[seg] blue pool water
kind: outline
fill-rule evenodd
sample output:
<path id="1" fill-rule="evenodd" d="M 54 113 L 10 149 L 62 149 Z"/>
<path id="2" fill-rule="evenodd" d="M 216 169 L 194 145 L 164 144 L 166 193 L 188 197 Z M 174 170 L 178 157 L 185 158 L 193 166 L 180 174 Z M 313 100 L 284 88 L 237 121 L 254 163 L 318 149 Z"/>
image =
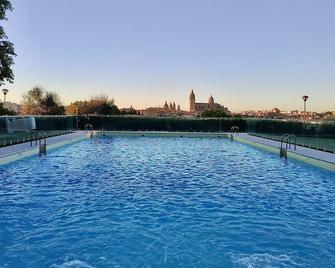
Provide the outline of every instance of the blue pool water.
<path id="1" fill-rule="evenodd" d="M 78 143 L 50 152 L 46 158 L 31 157 L 0 167 L 0 267 L 334 267 L 335 261 L 335 177 L 333 172 L 322 170 L 294 160 L 283 161 L 276 155 L 225 139 L 185 138 L 121 138 L 97 138 Z"/>

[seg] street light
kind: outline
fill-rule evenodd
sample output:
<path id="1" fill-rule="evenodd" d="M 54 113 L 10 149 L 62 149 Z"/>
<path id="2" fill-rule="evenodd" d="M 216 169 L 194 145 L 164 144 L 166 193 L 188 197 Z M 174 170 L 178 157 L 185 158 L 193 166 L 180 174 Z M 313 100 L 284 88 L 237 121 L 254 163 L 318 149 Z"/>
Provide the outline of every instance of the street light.
<path id="1" fill-rule="evenodd" d="M 4 105 L 6 102 L 6 96 L 9 91 L 8 89 L 4 88 L 3 90 L 2 88 L 2 92 L 4 96 Z"/>
<path id="2" fill-rule="evenodd" d="M 306 103 L 309 97 L 307 95 L 303 95 L 305 96 L 302 96 L 302 98 L 304 102 L 304 114 L 306 114 Z"/>
<path id="3" fill-rule="evenodd" d="M 79 130 L 79 104 L 77 103 L 75 103 L 76 111 L 76 116 L 77 114 L 76 119 L 76 129 Z"/>
<path id="4" fill-rule="evenodd" d="M 307 95 L 303 95 L 305 96 L 302 96 L 302 98 L 304 102 L 304 121 L 303 128 L 304 126 L 303 131 L 304 136 L 306 132 L 306 123 L 305 125 L 306 121 L 306 117 L 307 119 L 306 114 L 306 103 L 309 97 Z"/>

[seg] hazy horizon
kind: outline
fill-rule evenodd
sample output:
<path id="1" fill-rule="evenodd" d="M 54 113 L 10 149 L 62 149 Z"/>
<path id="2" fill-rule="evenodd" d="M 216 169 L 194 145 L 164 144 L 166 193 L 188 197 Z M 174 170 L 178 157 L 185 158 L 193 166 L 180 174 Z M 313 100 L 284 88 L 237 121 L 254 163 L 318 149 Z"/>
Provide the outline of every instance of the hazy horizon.
<path id="1" fill-rule="evenodd" d="M 226 106 L 232 111 L 272 109 L 276 107 L 282 110 L 303 110 L 302 95 L 310 95 L 306 110 L 321 111 L 335 110 L 335 77 L 333 73 L 335 68 L 335 18 L 333 14 L 335 2 L 330 0 L 267 1 L 263 0 L 206 1 L 186 0 L 182 1 L 126 0 L 102 0 L 95 2 L 83 0 L 60 0 L 56 1 L 34 0 L 24 1 L 12 0 L 14 11 L 8 13 L 8 20 L 4 26 L 9 39 L 14 43 L 17 55 L 14 68 L 15 84 L 4 86 L 10 90 L 6 101 L 20 102 L 23 93 L 37 85 L 58 93 L 65 105 L 75 100 L 82 100 L 101 93 L 114 97 L 119 107 L 145 108 L 151 106 L 162 106 L 165 101 L 174 101 L 188 111 L 188 98 L 191 88 L 195 91 L 197 102 L 206 102 L 212 93 L 216 101 Z"/>

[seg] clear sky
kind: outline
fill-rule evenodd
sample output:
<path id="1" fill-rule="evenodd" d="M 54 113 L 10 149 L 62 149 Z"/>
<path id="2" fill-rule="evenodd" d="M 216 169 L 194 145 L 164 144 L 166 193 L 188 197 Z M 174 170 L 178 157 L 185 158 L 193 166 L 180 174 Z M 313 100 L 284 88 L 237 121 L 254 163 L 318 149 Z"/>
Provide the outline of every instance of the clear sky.
<path id="1" fill-rule="evenodd" d="M 119 107 L 128 107 L 132 104 L 136 108 L 163 105 L 165 100 L 174 101 L 184 109 L 188 109 L 188 95 L 193 87 L 198 102 L 205 102 L 212 93 L 216 101 L 227 106 L 233 111 L 279 108 L 283 110 L 303 108 L 301 95 L 309 94 L 308 110 L 320 111 L 335 110 L 335 0 L 140 0 L 12 0 L 14 11 L 8 15 L 9 20 L 5 23 L 7 34 L 14 44 L 18 55 L 15 67 L 15 84 L 5 86 L 10 89 L 7 100 L 19 102 L 24 92 L 36 85 L 58 92 L 65 105 L 76 99 L 86 99 L 93 95 L 105 93 L 114 98 Z"/>

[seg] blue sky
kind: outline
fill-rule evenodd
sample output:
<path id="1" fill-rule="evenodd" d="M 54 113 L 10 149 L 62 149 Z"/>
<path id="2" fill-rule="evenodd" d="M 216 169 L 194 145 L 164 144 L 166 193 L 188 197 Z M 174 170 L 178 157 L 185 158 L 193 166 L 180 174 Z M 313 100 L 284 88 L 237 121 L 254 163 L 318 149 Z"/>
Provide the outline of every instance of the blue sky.
<path id="1" fill-rule="evenodd" d="M 5 24 L 7 34 L 16 47 L 15 84 L 5 86 L 10 89 L 8 100 L 19 102 L 23 93 L 36 85 L 58 92 L 65 105 L 76 99 L 86 99 L 93 95 L 105 93 L 114 98 L 120 107 L 133 106 L 137 108 L 162 105 L 165 100 L 174 101 L 188 110 L 188 97 L 191 87 L 195 90 L 197 101 L 207 101 L 211 93 L 217 102 L 227 105 L 232 111 L 252 109 L 269 109 L 277 107 L 283 110 L 302 109 L 301 95 L 310 95 L 308 110 L 322 111 L 335 109 L 335 0 L 232 0 L 228 1 L 220 0 L 101 0 L 97 1 L 79 0 L 12 0 L 15 11 L 7 15 L 9 19 Z"/>

